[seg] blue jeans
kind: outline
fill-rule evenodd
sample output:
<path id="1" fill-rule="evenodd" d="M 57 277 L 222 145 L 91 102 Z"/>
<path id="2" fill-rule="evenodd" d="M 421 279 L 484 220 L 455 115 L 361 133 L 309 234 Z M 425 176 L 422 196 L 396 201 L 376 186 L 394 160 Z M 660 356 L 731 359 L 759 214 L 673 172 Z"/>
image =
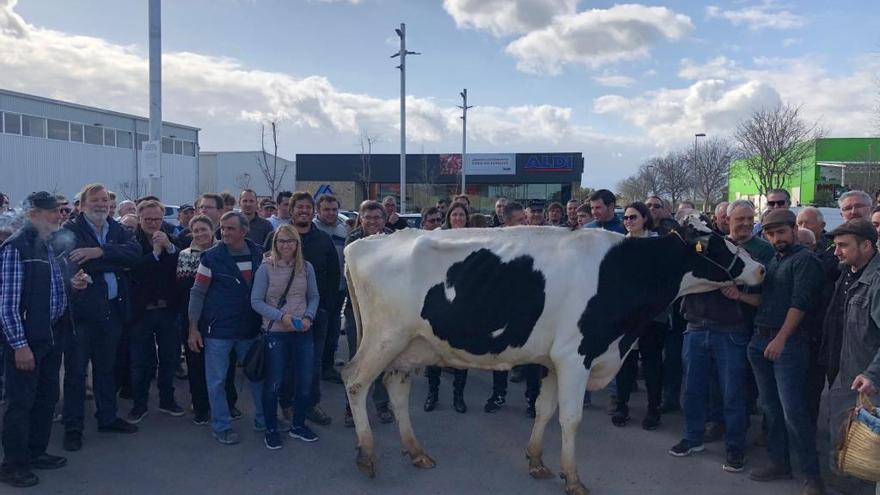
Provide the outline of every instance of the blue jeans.
<path id="1" fill-rule="evenodd" d="M 772 338 L 756 334 L 752 338 L 748 348 L 748 356 L 753 368 L 768 427 L 768 455 L 773 463 L 786 467 L 790 466 L 790 445 L 797 453 L 803 474 L 807 477 L 819 477 L 819 468 L 816 441 L 816 430 L 806 403 L 806 386 L 810 356 L 810 345 L 807 337 L 798 333 L 788 339 L 782 353 L 776 361 L 767 360 L 763 353 Z"/>
<path id="2" fill-rule="evenodd" d="M 211 425 L 214 432 L 222 432 L 230 429 L 232 420 L 229 409 L 225 387 L 226 378 L 229 366 L 230 352 L 234 349 L 238 360 L 243 360 L 251 346 L 256 342 L 256 338 L 241 340 L 204 338 L 204 346 L 206 379 L 211 415 Z M 262 402 L 262 382 L 249 382 L 255 407 L 255 422 L 260 425 L 265 425 Z"/>
<path id="3" fill-rule="evenodd" d="M 286 371 L 293 367 L 293 387 L 294 391 L 293 416 L 292 427 L 299 427 L 304 426 L 305 416 L 310 404 L 310 397 L 315 356 L 314 339 L 310 331 L 306 332 L 288 332 L 268 332 L 266 339 L 266 378 L 264 382 L 262 399 L 267 431 L 272 432 L 277 431 L 277 418 L 276 413 L 278 406 L 279 396 Z"/>
<path id="4" fill-rule="evenodd" d="M 747 346 L 750 338 L 745 331 L 720 331 L 708 329 L 694 329 L 690 327 L 684 336 L 683 347 L 683 356 L 685 371 L 684 411 L 685 419 L 685 439 L 694 444 L 702 444 L 707 412 L 706 408 L 710 387 L 710 375 L 714 361 L 723 403 L 723 415 L 726 428 L 725 435 L 726 450 L 743 454 L 745 447 L 747 416 L 745 382 L 745 377 L 747 366 Z"/>
<path id="5" fill-rule="evenodd" d="M 180 331 L 176 324 L 173 312 L 167 309 L 151 309 L 145 311 L 141 319 L 131 327 L 130 335 L 131 369 L 132 395 L 135 409 L 147 410 L 150 385 L 158 349 L 158 378 L 157 382 L 161 407 L 174 404 L 174 378 L 181 354 Z"/>

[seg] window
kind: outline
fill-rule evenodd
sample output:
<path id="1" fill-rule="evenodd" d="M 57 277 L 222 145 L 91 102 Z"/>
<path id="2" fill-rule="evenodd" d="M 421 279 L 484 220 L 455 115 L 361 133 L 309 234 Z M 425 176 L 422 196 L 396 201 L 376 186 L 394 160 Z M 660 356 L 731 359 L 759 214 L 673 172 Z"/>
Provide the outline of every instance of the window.
<path id="1" fill-rule="evenodd" d="M 132 136 L 131 132 L 123 131 L 117 131 L 117 141 L 116 143 L 117 147 L 131 149 L 132 147 Z"/>
<path id="2" fill-rule="evenodd" d="M 173 154 L 174 150 L 173 140 L 169 138 L 162 138 L 161 143 L 162 153 L 167 154 Z"/>
<path id="3" fill-rule="evenodd" d="M 103 145 L 103 129 L 95 126 L 85 125 L 84 128 L 84 137 L 87 144 L 99 145 Z"/>
<path id="4" fill-rule="evenodd" d="M 178 140 L 174 140 L 174 154 L 181 155 L 183 154 L 183 150 L 182 141 Z"/>
<path id="5" fill-rule="evenodd" d="M 140 133 L 137 133 L 136 137 L 135 148 L 135 149 L 140 150 L 144 149 L 143 148 L 142 144 L 148 140 L 148 135 Z"/>
<path id="6" fill-rule="evenodd" d="M 83 124 L 70 123 L 70 139 L 72 142 L 76 142 L 83 143 Z"/>
<path id="7" fill-rule="evenodd" d="M 113 129 L 104 129 L 104 146 L 116 146 L 116 131 Z"/>
<path id="8" fill-rule="evenodd" d="M 67 141 L 70 139 L 69 124 L 67 121 L 51 120 L 51 119 L 47 121 L 48 134 L 48 138 L 51 139 Z"/>
<path id="9" fill-rule="evenodd" d="M 34 137 L 45 138 L 46 136 L 46 119 L 32 116 L 22 115 L 22 135 Z"/>
<path id="10" fill-rule="evenodd" d="M 9 134 L 21 134 L 21 128 L 20 115 L 18 114 L 10 113 L 6 112 L 8 113 L 4 113 L 5 132 Z"/>
<path id="11" fill-rule="evenodd" d="M 183 153 L 185 156 L 189 156 L 193 157 L 196 156 L 195 149 L 195 142 L 185 141 L 183 143 Z"/>

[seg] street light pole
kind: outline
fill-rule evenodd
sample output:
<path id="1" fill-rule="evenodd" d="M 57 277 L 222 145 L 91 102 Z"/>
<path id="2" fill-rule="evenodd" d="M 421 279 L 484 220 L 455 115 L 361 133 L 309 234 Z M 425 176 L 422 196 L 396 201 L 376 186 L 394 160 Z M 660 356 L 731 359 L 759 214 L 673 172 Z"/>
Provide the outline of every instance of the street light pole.
<path id="1" fill-rule="evenodd" d="M 467 89 L 465 88 L 460 94 L 462 98 L 463 104 L 458 107 L 462 109 L 462 147 L 461 170 L 461 194 L 466 196 L 466 136 L 467 110 L 473 106 L 467 106 Z"/>
<path id="2" fill-rule="evenodd" d="M 697 154 L 698 150 L 697 146 L 698 138 L 702 137 L 706 137 L 706 133 L 695 133 L 694 150 L 694 172 L 696 175 L 697 165 Z M 705 210 L 707 204 L 708 198 L 703 197 L 703 210 Z M 695 186 L 694 195 L 694 201 L 696 201 L 697 190 Z"/>
<path id="3" fill-rule="evenodd" d="M 401 23 L 399 28 L 395 30 L 400 39 L 400 47 L 399 51 L 391 56 L 391 58 L 400 57 L 400 65 L 396 67 L 400 70 L 400 145 L 401 149 L 400 154 L 400 209 L 401 213 L 406 213 L 406 135 L 405 112 L 405 97 L 406 91 L 405 87 L 406 81 L 405 71 L 406 67 L 406 55 L 419 55 L 420 53 L 406 50 L 406 38 L 405 23 Z"/>
<path id="4" fill-rule="evenodd" d="M 148 30 L 149 44 L 149 140 L 157 144 L 158 148 L 152 158 L 156 161 L 153 166 L 157 176 L 147 178 L 147 194 L 161 196 L 162 116 L 161 89 L 161 59 L 162 55 L 161 42 L 161 0 L 149 0 Z"/>

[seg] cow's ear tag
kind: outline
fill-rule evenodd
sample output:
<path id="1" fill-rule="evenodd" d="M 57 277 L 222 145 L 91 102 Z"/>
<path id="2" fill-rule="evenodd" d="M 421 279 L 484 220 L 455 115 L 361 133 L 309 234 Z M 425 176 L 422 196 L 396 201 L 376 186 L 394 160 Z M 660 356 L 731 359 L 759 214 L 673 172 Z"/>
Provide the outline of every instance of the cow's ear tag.
<path id="1" fill-rule="evenodd" d="M 695 245 L 695 251 L 698 253 L 702 253 L 703 249 L 701 243 L 697 242 Z"/>

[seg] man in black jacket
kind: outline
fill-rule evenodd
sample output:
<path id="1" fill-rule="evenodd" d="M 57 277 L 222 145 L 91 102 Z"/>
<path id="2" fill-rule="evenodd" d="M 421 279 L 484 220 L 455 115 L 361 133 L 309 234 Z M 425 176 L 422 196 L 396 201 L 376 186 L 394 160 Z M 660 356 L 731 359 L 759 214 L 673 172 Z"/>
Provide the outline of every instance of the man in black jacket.
<path id="1" fill-rule="evenodd" d="M 130 352 L 133 406 L 125 420 L 132 424 L 138 424 L 148 413 L 148 403 L 153 363 L 158 361 L 158 386 L 160 398 L 159 411 L 174 416 L 183 416 L 184 410 L 175 402 L 173 382 L 180 356 L 181 336 L 175 324 L 175 301 L 174 292 L 176 281 L 177 249 L 171 237 L 161 230 L 164 206 L 154 199 L 138 203 L 139 225 L 135 232 L 135 237 L 140 249 L 139 258 L 131 273 L 132 286 Z"/>
<path id="2" fill-rule="evenodd" d="M 123 323 L 128 319 L 129 289 L 126 271 L 134 266 L 138 259 L 140 251 L 132 233 L 108 217 L 109 199 L 106 188 L 100 184 L 89 184 L 80 193 L 80 214 L 63 225 L 72 237 L 72 249 L 69 254 L 70 261 L 80 267 L 90 279 L 87 288 L 72 295 L 70 305 L 76 331 L 65 334 L 64 345 L 65 360 L 63 419 L 65 430 L 64 449 L 72 452 L 82 448 L 86 371 L 88 363 L 92 363 L 92 378 L 98 428 L 99 432 L 134 433 L 138 428 L 117 417 L 116 388 L 113 371 L 119 337 Z"/>
<path id="3" fill-rule="evenodd" d="M 35 486 L 40 480 L 31 470 L 60 468 L 66 465 L 66 458 L 47 454 L 54 408 L 59 396 L 59 373 L 62 357 L 60 344 L 63 332 L 70 332 L 65 268 L 62 251 L 53 242 L 52 236 L 59 228 L 61 217 L 57 198 L 44 191 L 28 195 L 26 207 L 27 224 L 0 247 L 0 264 L 4 268 L 0 280 L 0 344 L 8 354 L 6 365 L 7 407 L 4 415 L 2 439 L 4 457 L 0 473 L 0 481 L 15 487 Z M 84 273 L 79 273 L 71 283 L 80 290 L 87 285 Z"/>
<path id="4" fill-rule="evenodd" d="M 312 264 L 315 272 L 320 301 L 319 307 L 312 329 L 315 341 L 315 347 L 317 355 L 324 349 L 327 333 L 328 316 L 330 309 L 334 307 L 340 281 L 340 269 L 336 249 L 330 236 L 318 229 L 313 222 L 316 203 L 309 192 L 294 192 L 290 200 L 291 222 L 301 236 L 303 257 Z M 332 419 L 320 408 L 320 388 L 322 365 L 322 359 L 315 359 L 315 365 L 312 392 L 312 406 L 306 416 L 308 420 L 320 425 L 329 425 Z M 285 419 L 292 418 L 293 390 L 292 380 L 286 379 L 282 384 L 279 402 L 284 412 Z M 266 246 L 271 246 L 274 237 L 274 233 L 266 237 Z"/>

